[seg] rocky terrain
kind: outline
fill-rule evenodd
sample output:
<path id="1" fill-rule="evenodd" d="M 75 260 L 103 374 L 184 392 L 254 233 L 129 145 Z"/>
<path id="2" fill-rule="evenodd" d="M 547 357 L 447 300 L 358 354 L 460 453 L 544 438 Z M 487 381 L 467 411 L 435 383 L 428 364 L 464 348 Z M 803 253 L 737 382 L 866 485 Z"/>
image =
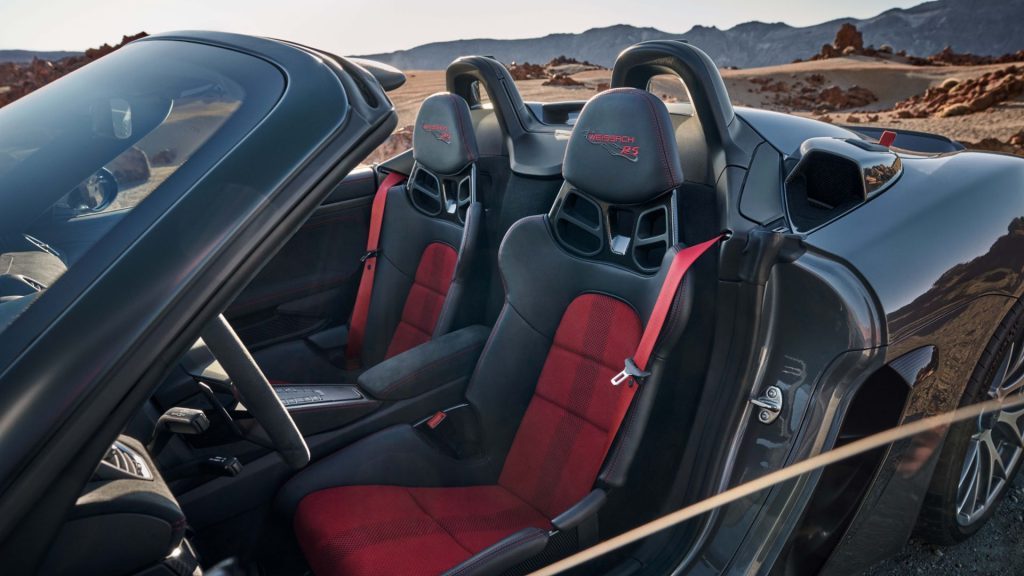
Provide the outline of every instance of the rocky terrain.
<path id="1" fill-rule="evenodd" d="M 544 65 L 532 64 L 528 62 L 518 63 L 513 62 L 507 67 L 514 81 L 543 80 L 542 86 L 585 87 L 585 83 L 578 80 L 573 76 L 581 73 L 606 69 L 586 61 L 581 62 L 573 58 L 560 55 Z"/>
<path id="2" fill-rule="evenodd" d="M 936 133 L 956 139 L 971 148 L 1024 155 L 1024 63 L 1016 53 L 993 57 L 959 53 L 944 49 L 925 57 L 910 57 L 885 45 L 865 45 L 861 30 L 844 24 L 838 26 L 831 41 L 805 60 L 776 66 L 721 70 L 734 104 L 794 113 L 837 124 L 881 126 Z M 524 99 L 544 101 L 586 99 L 609 86 L 610 72 L 602 67 L 561 55 L 542 65 L 525 62 L 509 65 Z M 401 130 L 368 161 L 379 161 L 407 148 L 411 142 L 411 127 L 420 101 L 431 93 L 444 89 L 444 72 L 428 70 L 409 71 L 409 83 L 391 94 L 399 113 Z M 671 99 L 668 94 L 655 90 L 662 98 Z"/>
<path id="3" fill-rule="evenodd" d="M 1024 475 L 1018 474 L 1014 484 L 987 525 L 967 541 L 945 548 L 935 547 L 913 538 L 901 553 L 865 572 L 862 576 L 959 576 L 968 574 L 981 576 L 1019 574 L 1024 564 L 1024 531 L 1020 530 L 1024 523 Z"/>
<path id="4" fill-rule="evenodd" d="M 623 25 L 592 29 L 576 34 L 554 34 L 538 38 L 515 40 L 476 39 L 431 43 L 406 50 L 366 56 L 406 69 L 442 69 L 456 57 L 467 54 L 488 54 L 506 62 L 514 61 L 545 62 L 560 54 L 566 54 L 604 66 L 611 66 L 618 52 L 634 43 L 653 39 L 683 38 L 704 49 L 720 66 L 753 67 L 779 65 L 814 54 L 822 45 L 830 42 L 840 24 L 850 23 L 862 31 L 866 45 L 887 46 L 915 57 L 934 55 L 949 46 L 960 52 L 986 56 L 1013 53 L 1023 48 L 1019 26 L 1024 17 L 1024 0 L 935 0 L 905 9 L 892 9 L 868 19 L 846 18 L 805 27 L 795 27 L 782 23 L 749 22 L 724 30 L 715 27 L 697 26 L 683 33 Z M 778 15 L 779 20 L 786 20 L 788 15 L 783 8 Z"/>
<path id="5" fill-rule="evenodd" d="M 77 56 L 81 56 L 82 52 L 64 51 L 42 51 L 20 50 L 0 50 L 0 62 L 11 62 L 19 64 L 25 64 L 30 62 L 35 59 L 50 60 L 58 60 L 69 57 Z"/>
<path id="6" fill-rule="evenodd" d="M 868 44 L 869 33 L 847 22 L 834 23 L 831 40 L 787 64 L 744 69 L 727 66 L 721 70 L 733 101 L 738 105 L 795 113 L 838 124 L 882 126 L 943 134 L 977 149 L 1024 155 L 1024 51 L 1013 51 L 992 55 L 957 52 L 946 46 L 931 54 L 913 55 L 888 43 Z M 526 100 L 581 100 L 609 87 L 611 71 L 591 59 L 567 51 L 545 60 L 508 58 L 510 72 Z M 113 46 L 107 45 L 57 60 L 35 59 L 26 63 L 0 62 L 0 107 L 83 65 L 121 47 L 124 43 L 145 35 L 141 32 Z M 368 160 L 379 161 L 407 148 L 411 141 L 411 126 L 420 102 L 429 94 L 444 89 L 444 72 L 432 70 L 409 70 L 409 83 L 391 94 L 400 116 L 398 132 Z M 941 1 L 908 10 L 921 17 L 951 8 Z M 1024 1 L 1006 3 L 1012 7 Z"/>
<path id="7" fill-rule="evenodd" d="M 98 48 L 92 48 L 81 54 L 73 53 L 55 60 L 51 60 L 35 57 L 26 63 L 13 60 L 4 61 L 0 58 L 0 106 L 5 105 L 92 61 L 112 52 L 129 42 L 146 36 L 145 31 L 131 36 L 124 36 L 121 42 L 113 46 L 106 44 Z M 20 51 L 3 51 L 7 52 L 22 52 Z"/>

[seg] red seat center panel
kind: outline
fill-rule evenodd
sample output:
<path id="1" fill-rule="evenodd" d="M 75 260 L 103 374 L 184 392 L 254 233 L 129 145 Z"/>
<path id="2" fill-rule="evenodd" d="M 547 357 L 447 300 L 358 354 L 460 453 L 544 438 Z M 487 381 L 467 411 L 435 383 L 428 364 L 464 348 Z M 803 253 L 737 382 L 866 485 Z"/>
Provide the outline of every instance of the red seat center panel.
<path id="1" fill-rule="evenodd" d="M 589 293 L 580 296 L 571 302 L 562 317 L 532 398 L 514 440 L 498 482 L 549 517 L 556 516 L 577 502 L 591 490 L 623 415 L 629 406 L 635 389 L 628 386 L 612 386 L 609 381 L 621 368 L 624 359 L 631 356 L 641 338 L 642 326 L 636 312 L 622 301 L 606 295 Z"/>
<path id="2" fill-rule="evenodd" d="M 446 297 L 450 287 L 459 255 L 453 247 L 435 241 L 425 248 L 418 264 L 414 280 L 404 304 L 402 315 L 387 349 L 386 359 L 399 354 L 430 340 L 442 311 Z"/>
<path id="3" fill-rule="evenodd" d="M 550 523 L 536 510 L 500 485 L 444 488 L 408 488 L 393 486 L 360 486 L 342 487 L 314 492 L 301 501 L 295 517 L 296 534 L 314 573 L 319 576 L 366 575 L 428 575 L 441 573 L 490 545 L 524 528 L 532 527 L 551 529 Z"/>

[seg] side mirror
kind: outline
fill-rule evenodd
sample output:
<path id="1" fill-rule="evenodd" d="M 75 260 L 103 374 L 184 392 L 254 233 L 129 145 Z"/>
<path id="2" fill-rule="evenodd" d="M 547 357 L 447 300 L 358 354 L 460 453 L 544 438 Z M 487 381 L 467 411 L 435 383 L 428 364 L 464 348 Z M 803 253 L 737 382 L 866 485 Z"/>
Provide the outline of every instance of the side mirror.
<path id="1" fill-rule="evenodd" d="M 96 172 L 81 183 L 66 196 L 65 203 L 70 217 L 99 212 L 107 208 L 118 197 L 119 187 L 117 181 L 111 172 L 104 168 Z"/>

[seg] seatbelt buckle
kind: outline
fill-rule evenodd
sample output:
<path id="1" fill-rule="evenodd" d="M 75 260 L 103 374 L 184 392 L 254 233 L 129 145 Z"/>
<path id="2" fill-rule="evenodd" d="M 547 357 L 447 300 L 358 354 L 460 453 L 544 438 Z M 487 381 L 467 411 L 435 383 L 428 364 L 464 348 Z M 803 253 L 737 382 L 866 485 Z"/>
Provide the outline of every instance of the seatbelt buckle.
<path id="1" fill-rule="evenodd" d="M 613 386 L 618 386 L 628 379 L 632 379 L 632 382 L 639 384 L 647 379 L 652 374 L 648 371 L 641 370 L 636 364 L 631 356 L 624 361 L 624 369 L 609 380 Z"/>
<path id="2" fill-rule="evenodd" d="M 380 251 L 378 250 L 369 250 L 361 256 L 360 261 L 361 263 L 365 263 L 369 258 L 375 258 L 379 255 Z"/>

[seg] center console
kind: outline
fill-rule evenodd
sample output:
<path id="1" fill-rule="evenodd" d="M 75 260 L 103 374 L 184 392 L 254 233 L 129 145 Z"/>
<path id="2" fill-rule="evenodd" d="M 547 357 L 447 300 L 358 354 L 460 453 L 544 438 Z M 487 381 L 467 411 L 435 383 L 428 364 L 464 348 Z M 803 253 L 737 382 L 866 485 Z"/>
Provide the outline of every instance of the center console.
<path id="1" fill-rule="evenodd" d="M 372 412 L 380 405 L 380 401 L 367 397 L 356 385 L 316 384 L 286 384 L 275 386 L 275 390 L 282 403 L 288 410 L 292 418 L 303 435 L 308 436 L 328 430 L 341 427 Z"/>
<path id="2" fill-rule="evenodd" d="M 365 399 L 356 386 L 346 385 L 325 385 L 321 384 L 299 385 L 288 384 L 276 386 L 275 390 L 283 405 L 291 409 L 299 410 L 304 408 L 357 401 Z"/>

